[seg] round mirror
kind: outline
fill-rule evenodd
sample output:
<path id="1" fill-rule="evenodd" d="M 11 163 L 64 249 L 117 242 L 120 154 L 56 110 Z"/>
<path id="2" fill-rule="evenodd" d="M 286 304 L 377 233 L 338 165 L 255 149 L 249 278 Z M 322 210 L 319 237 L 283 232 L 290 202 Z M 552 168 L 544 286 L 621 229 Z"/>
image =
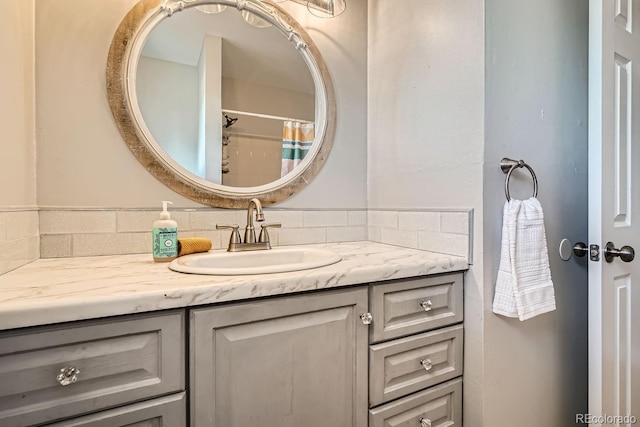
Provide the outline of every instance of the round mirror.
<path id="1" fill-rule="evenodd" d="M 292 17 L 276 5 L 256 0 L 145 0 L 137 3 L 122 21 L 113 39 L 107 65 L 107 87 L 111 109 L 122 136 L 138 160 L 155 176 L 172 189 L 199 202 L 218 207 L 245 207 L 247 200 L 258 196 L 265 205 L 278 202 L 296 193 L 319 172 L 332 145 L 335 117 L 335 110 L 332 86 L 325 64 L 309 36 Z"/>

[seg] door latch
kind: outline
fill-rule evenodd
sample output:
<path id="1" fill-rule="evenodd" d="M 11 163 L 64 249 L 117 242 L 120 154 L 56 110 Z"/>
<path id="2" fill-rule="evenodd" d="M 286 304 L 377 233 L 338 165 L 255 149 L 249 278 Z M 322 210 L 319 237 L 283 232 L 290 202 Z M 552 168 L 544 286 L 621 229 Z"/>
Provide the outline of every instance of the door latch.
<path id="1" fill-rule="evenodd" d="M 589 254 L 590 260 L 596 262 L 600 260 L 600 246 L 596 244 L 592 244 L 588 247 L 584 242 L 578 242 L 572 246 L 571 242 L 567 239 L 563 239 L 560 244 L 559 251 L 560 257 L 563 261 L 567 261 L 573 256 L 579 257 L 583 257 Z"/>

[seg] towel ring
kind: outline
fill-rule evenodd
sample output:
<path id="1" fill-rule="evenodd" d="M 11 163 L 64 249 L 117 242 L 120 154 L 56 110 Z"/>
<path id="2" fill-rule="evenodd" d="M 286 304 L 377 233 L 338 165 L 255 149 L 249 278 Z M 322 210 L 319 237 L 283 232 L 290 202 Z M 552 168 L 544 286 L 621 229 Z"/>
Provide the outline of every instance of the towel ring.
<path id="1" fill-rule="evenodd" d="M 533 197 L 537 197 L 538 191 L 538 182 L 535 173 L 531 167 L 522 160 L 515 160 L 507 158 L 503 158 L 500 163 L 501 170 L 506 174 L 505 185 L 505 193 L 507 201 L 511 201 L 509 190 L 509 181 L 512 173 L 516 168 L 520 168 L 525 167 L 530 173 L 533 179 L 534 187 Z"/>

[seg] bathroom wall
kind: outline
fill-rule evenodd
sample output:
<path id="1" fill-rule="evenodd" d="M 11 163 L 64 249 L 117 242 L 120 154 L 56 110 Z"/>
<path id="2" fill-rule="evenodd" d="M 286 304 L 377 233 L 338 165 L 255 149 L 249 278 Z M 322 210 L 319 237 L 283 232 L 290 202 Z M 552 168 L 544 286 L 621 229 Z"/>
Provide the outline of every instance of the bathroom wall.
<path id="1" fill-rule="evenodd" d="M 559 241 L 565 237 L 574 242 L 587 240 L 587 112 L 588 20 L 588 2 L 581 0 L 542 0 L 535 2 L 507 0 L 486 0 L 486 130 L 484 176 L 484 222 L 485 378 L 485 426 L 574 426 L 576 413 L 587 413 L 587 302 L 588 281 L 586 259 L 563 261 L 558 256 Z M 525 160 L 534 168 L 539 180 L 539 199 L 545 211 L 545 223 L 552 277 L 555 286 L 557 311 L 525 322 L 492 315 L 490 306 L 499 259 L 502 208 L 505 198 L 503 188 L 505 177 L 497 167 L 502 156 Z M 516 198 L 528 198 L 532 191 L 531 178 L 526 170 L 519 170 L 512 180 L 511 190 Z M 514 402 L 513 395 L 517 389 L 518 400 Z"/>
<path id="2" fill-rule="evenodd" d="M 0 57 L 2 61 L 0 68 L 0 126 L 2 130 L 0 137 L 0 156 L 2 163 L 0 170 L 0 274 L 16 268 L 39 257 L 38 220 L 36 205 L 35 123 L 34 62 L 34 0 L 18 1 L 3 1 L 0 17 Z"/>
<path id="3" fill-rule="evenodd" d="M 587 3 L 581 0 L 529 2 L 518 0 L 457 1 L 435 0 L 370 1 L 369 36 L 369 208 L 473 207 L 473 265 L 465 277 L 465 337 L 464 426 L 564 426 L 574 424 L 576 413 L 587 411 L 587 382 L 586 267 L 575 260 L 564 264 L 557 256 L 558 241 L 565 236 L 575 242 L 586 238 L 587 82 Z M 540 181 L 540 200 L 544 206 L 551 267 L 557 295 L 558 311 L 524 322 L 497 317 L 491 310 L 499 256 L 505 176 L 498 167 L 503 156 L 526 159 L 534 168 Z M 513 197 L 530 197 L 531 179 L 519 170 L 512 182 Z"/>
<path id="4" fill-rule="evenodd" d="M 111 0 L 108 6 L 82 0 L 38 0 L 36 11 L 36 52 L 38 63 L 36 78 L 38 93 L 37 115 L 38 121 L 38 204 L 45 209 L 106 208 L 155 208 L 160 200 L 173 200 L 176 208 L 200 205 L 174 193 L 158 181 L 139 164 L 122 140 L 112 118 L 106 96 L 105 69 L 107 56 L 112 37 L 122 19 L 136 0 Z M 281 4 L 307 29 L 325 59 L 334 81 L 339 118 L 336 133 L 336 142 L 321 174 L 300 193 L 278 206 L 290 208 L 365 208 L 367 203 L 366 176 L 366 46 L 367 0 L 352 0 L 344 14 L 339 19 L 329 20 L 312 17 L 304 7 L 291 2 Z"/>
<path id="5" fill-rule="evenodd" d="M 464 411 L 465 427 L 482 426 L 483 404 L 482 392 L 484 350 L 483 346 L 482 261 L 482 222 L 483 190 L 482 186 L 484 83 L 484 2 L 472 0 L 398 0 L 394 1 L 372 0 L 369 4 L 369 62 L 368 125 L 369 140 L 368 163 L 369 205 L 372 210 L 451 208 L 473 209 L 473 249 L 474 263 L 465 277 L 465 320 Z M 442 250 L 459 246 L 459 236 L 447 233 L 436 239 L 429 237 L 422 239 L 432 245 L 435 241 Z M 405 233 L 400 235 L 402 241 L 410 241 L 412 237 Z M 449 230 L 441 222 L 440 229 Z M 370 216 L 371 221 L 381 221 Z"/>

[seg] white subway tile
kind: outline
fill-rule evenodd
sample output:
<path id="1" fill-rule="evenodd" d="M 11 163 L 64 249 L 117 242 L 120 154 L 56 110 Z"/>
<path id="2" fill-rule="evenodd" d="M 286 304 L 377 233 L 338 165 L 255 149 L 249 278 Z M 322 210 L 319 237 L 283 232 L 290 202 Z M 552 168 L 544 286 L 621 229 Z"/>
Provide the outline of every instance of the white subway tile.
<path id="1" fill-rule="evenodd" d="M 0 274 L 3 274 L 27 264 L 39 258 L 39 238 L 37 236 L 29 238 L 11 241 L 0 244 Z"/>
<path id="2" fill-rule="evenodd" d="M 373 226 L 369 225 L 367 228 L 368 231 L 367 238 L 369 241 L 376 242 L 380 243 L 382 239 L 381 231 L 382 231 L 381 227 L 377 226 Z"/>
<path id="3" fill-rule="evenodd" d="M 346 211 L 304 211 L 303 214 L 304 227 L 346 226 L 348 223 L 348 216 Z"/>
<path id="4" fill-rule="evenodd" d="M 447 233 L 462 234 L 469 235 L 469 213 L 465 212 L 443 212 L 441 220 L 441 231 Z"/>
<path id="5" fill-rule="evenodd" d="M 195 211 L 189 212 L 190 215 L 189 230 L 216 230 L 216 224 L 238 224 L 240 228 L 244 228 L 246 221 L 246 211 L 238 210 L 214 210 L 212 211 Z"/>
<path id="6" fill-rule="evenodd" d="M 363 226 L 350 226 L 346 227 L 327 227 L 326 232 L 326 242 L 339 242 L 360 241 L 367 240 L 367 227 Z"/>
<path id="7" fill-rule="evenodd" d="M 376 226 L 388 228 L 397 228 L 399 223 L 397 211 L 378 211 L 374 210 L 368 212 L 368 225 L 372 226 Z"/>
<path id="8" fill-rule="evenodd" d="M 71 242 L 72 238 L 71 235 L 59 234 L 54 235 L 40 235 L 40 248 L 41 258 L 53 258 L 68 257 L 72 256 Z"/>
<path id="9" fill-rule="evenodd" d="M 5 220 L 5 240 L 8 241 L 23 239 L 33 237 L 38 235 L 38 211 L 17 211 L 15 212 L 6 212 L 4 216 Z"/>
<path id="10" fill-rule="evenodd" d="M 354 211 L 348 211 L 348 225 L 353 226 L 367 226 L 367 210 L 356 210 Z"/>
<path id="11" fill-rule="evenodd" d="M 117 232 L 146 232 L 152 230 L 153 222 L 159 219 L 159 215 L 161 210 L 157 211 L 132 211 L 123 210 L 121 211 L 117 211 Z M 189 230 L 189 212 L 181 211 L 170 211 L 171 218 L 177 222 L 178 230 Z"/>
<path id="12" fill-rule="evenodd" d="M 116 211 L 40 211 L 40 234 L 64 234 L 87 233 L 116 233 Z"/>
<path id="13" fill-rule="evenodd" d="M 385 228 L 383 227 L 381 231 L 381 243 L 405 247 L 410 248 L 418 248 L 418 232 L 411 230 L 406 230 L 391 228 Z"/>
<path id="14" fill-rule="evenodd" d="M 440 231 L 440 226 L 441 216 L 440 212 L 398 212 L 399 227 L 400 229 L 413 230 Z"/>
<path id="15" fill-rule="evenodd" d="M 72 238 L 72 246 L 73 256 L 86 256 L 109 255 L 149 253 L 151 258 L 152 241 L 151 232 L 144 233 L 124 233 L 102 234 L 75 234 Z"/>
<path id="16" fill-rule="evenodd" d="M 322 227 L 315 227 L 313 228 L 285 228 L 277 230 L 269 231 L 269 235 L 277 235 L 278 245 L 294 245 L 303 244 L 326 243 L 326 229 Z"/>
<path id="17" fill-rule="evenodd" d="M 283 227 L 290 228 L 303 227 L 304 223 L 302 211 L 269 210 L 265 210 L 264 214 L 265 216 L 265 222 L 269 223 L 276 222 L 280 222 Z"/>
<path id="18" fill-rule="evenodd" d="M 40 258 L 40 240 L 39 236 L 34 236 L 27 239 L 27 254 L 29 262 L 35 261 Z"/>
<path id="19" fill-rule="evenodd" d="M 459 234 L 426 232 L 419 232 L 419 244 L 418 248 L 422 250 L 426 250 L 455 256 L 468 257 L 469 251 L 469 240 L 468 236 Z"/>

